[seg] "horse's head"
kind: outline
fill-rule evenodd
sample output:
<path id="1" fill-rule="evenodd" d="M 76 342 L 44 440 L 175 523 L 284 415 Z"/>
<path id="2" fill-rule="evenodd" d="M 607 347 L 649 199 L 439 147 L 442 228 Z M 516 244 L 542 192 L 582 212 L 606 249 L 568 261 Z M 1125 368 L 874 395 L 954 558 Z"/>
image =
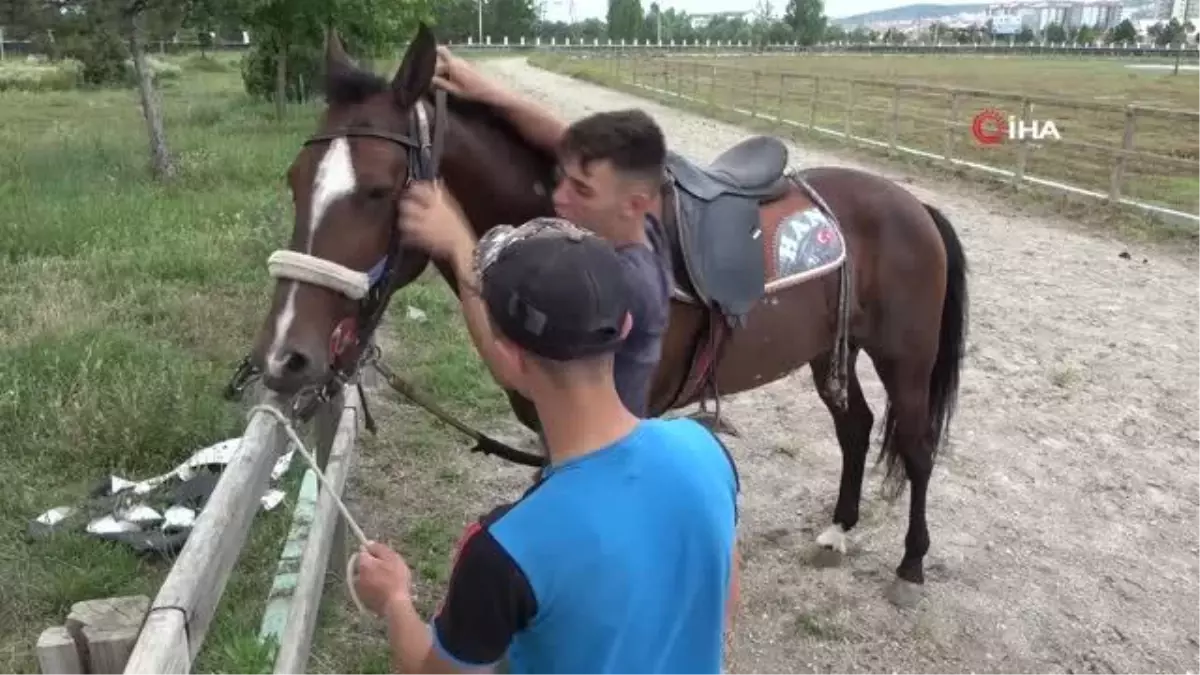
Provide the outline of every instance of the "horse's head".
<path id="1" fill-rule="evenodd" d="M 421 99 L 431 85 L 436 61 L 436 42 L 431 32 L 422 23 L 391 83 L 356 66 L 348 57 L 337 34 L 331 30 L 326 39 L 325 91 L 328 104 L 316 133 L 304 143 L 286 174 L 293 198 L 294 226 L 289 248 L 272 253 L 267 265 L 276 282 L 273 301 L 250 354 L 250 364 L 261 372 L 266 387 L 284 396 L 332 383 L 336 375 L 352 370 L 394 291 L 419 276 L 428 263 L 428 256 L 400 245 L 396 228 L 397 198 L 411 180 L 434 178 L 440 143 L 430 143 L 446 120 L 434 118 Z"/>

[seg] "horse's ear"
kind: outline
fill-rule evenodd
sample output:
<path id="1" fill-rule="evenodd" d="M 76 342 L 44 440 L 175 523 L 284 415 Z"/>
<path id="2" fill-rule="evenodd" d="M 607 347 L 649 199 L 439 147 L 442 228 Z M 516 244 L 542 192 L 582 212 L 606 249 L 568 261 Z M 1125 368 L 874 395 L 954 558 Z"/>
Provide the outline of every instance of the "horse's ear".
<path id="1" fill-rule="evenodd" d="M 437 44 L 434 35 L 424 22 L 420 22 L 415 38 L 414 37 L 392 82 L 393 93 L 397 106 L 403 110 L 408 109 L 419 100 L 430 86 L 434 75 L 437 57 Z"/>
<path id="2" fill-rule="evenodd" d="M 325 76 L 327 85 L 326 90 L 330 90 L 332 82 L 338 75 L 357 68 L 346 52 L 341 39 L 335 28 L 328 26 L 325 32 Z"/>

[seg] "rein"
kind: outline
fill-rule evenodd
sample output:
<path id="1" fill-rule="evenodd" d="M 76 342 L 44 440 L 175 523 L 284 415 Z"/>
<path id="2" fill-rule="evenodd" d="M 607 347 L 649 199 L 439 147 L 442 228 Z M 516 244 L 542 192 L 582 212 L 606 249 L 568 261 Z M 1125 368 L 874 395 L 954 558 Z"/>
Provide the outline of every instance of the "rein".
<path id="1" fill-rule="evenodd" d="M 471 451 L 494 455 L 518 464 L 538 468 L 545 466 L 549 458 L 519 450 L 489 437 L 461 423 L 425 397 L 381 362 L 379 350 L 371 341 L 395 289 L 396 262 L 402 246 L 397 229 L 392 227 L 387 252 L 372 268 L 365 273 L 307 253 L 285 249 L 274 251 L 268 259 L 267 268 L 272 277 L 326 288 L 358 302 L 357 316 L 347 317 L 336 325 L 330 341 L 332 356 L 331 375 L 325 382 L 309 386 L 298 392 L 292 404 L 292 416 L 301 420 L 309 419 L 320 405 L 335 398 L 345 385 L 354 380 L 362 403 L 365 426 L 373 435 L 378 430 L 368 408 L 361 380 L 354 377 L 365 366 L 373 366 L 396 392 L 477 442 Z M 350 127 L 312 136 L 304 142 L 305 146 L 344 137 L 376 138 L 407 147 L 409 158 L 405 189 L 415 180 L 434 180 L 438 175 L 443 150 L 446 121 L 446 91 L 439 89 L 435 91 L 434 122 L 431 126 L 423 104 L 414 106 L 413 113 L 417 137 L 372 128 Z M 263 374 L 247 354 L 238 365 L 224 392 L 226 400 L 236 400 L 247 387 Z"/>

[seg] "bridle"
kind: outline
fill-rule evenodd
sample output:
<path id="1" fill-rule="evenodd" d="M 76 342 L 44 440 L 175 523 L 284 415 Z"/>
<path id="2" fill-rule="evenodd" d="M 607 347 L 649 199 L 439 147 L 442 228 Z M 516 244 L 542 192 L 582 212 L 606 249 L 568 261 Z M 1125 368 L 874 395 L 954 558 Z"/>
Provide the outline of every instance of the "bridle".
<path id="1" fill-rule="evenodd" d="M 357 311 L 337 324 L 330 340 L 332 362 L 329 376 L 325 381 L 311 385 L 297 394 L 291 413 L 304 420 L 322 403 L 331 400 L 368 360 L 378 355 L 370 343 L 396 285 L 396 274 L 401 244 L 397 230 L 393 226 L 390 230 L 387 250 L 383 257 L 366 272 L 355 270 L 330 260 L 290 249 L 275 250 L 268 259 L 267 266 L 272 277 L 320 286 L 358 302 Z M 415 135 L 363 127 L 348 127 L 314 135 L 303 142 L 304 147 L 350 137 L 379 139 L 405 147 L 408 154 L 408 167 L 402 188 L 406 188 L 415 180 L 432 180 L 437 178 L 443 151 L 446 122 L 446 92 L 438 88 L 435 92 L 434 119 L 431 125 L 424 105 L 420 102 L 413 106 L 410 119 L 410 129 L 415 128 Z M 233 400 L 261 373 L 248 354 L 240 363 L 225 390 L 225 398 Z M 367 415 L 367 427 L 374 431 L 374 422 Z"/>

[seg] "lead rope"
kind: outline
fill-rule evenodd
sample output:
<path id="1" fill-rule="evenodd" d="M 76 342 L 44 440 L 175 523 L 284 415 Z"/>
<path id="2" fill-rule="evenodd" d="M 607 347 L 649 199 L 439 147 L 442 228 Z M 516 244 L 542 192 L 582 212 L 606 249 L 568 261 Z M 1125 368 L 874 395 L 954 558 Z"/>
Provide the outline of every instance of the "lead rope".
<path id="1" fill-rule="evenodd" d="M 368 542 L 363 531 L 351 515 L 344 504 L 334 491 L 314 457 L 311 455 L 286 416 L 272 405 L 260 404 L 250 408 L 249 417 L 259 412 L 267 413 L 278 421 L 324 489 L 330 496 L 361 546 L 365 547 Z M 369 614 L 354 588 L 354 572 L 356 568 L 359 554 L 356 552 L 348 558 L 346 569 L 346 582 L 350 596 L 360 613 Z"/>

